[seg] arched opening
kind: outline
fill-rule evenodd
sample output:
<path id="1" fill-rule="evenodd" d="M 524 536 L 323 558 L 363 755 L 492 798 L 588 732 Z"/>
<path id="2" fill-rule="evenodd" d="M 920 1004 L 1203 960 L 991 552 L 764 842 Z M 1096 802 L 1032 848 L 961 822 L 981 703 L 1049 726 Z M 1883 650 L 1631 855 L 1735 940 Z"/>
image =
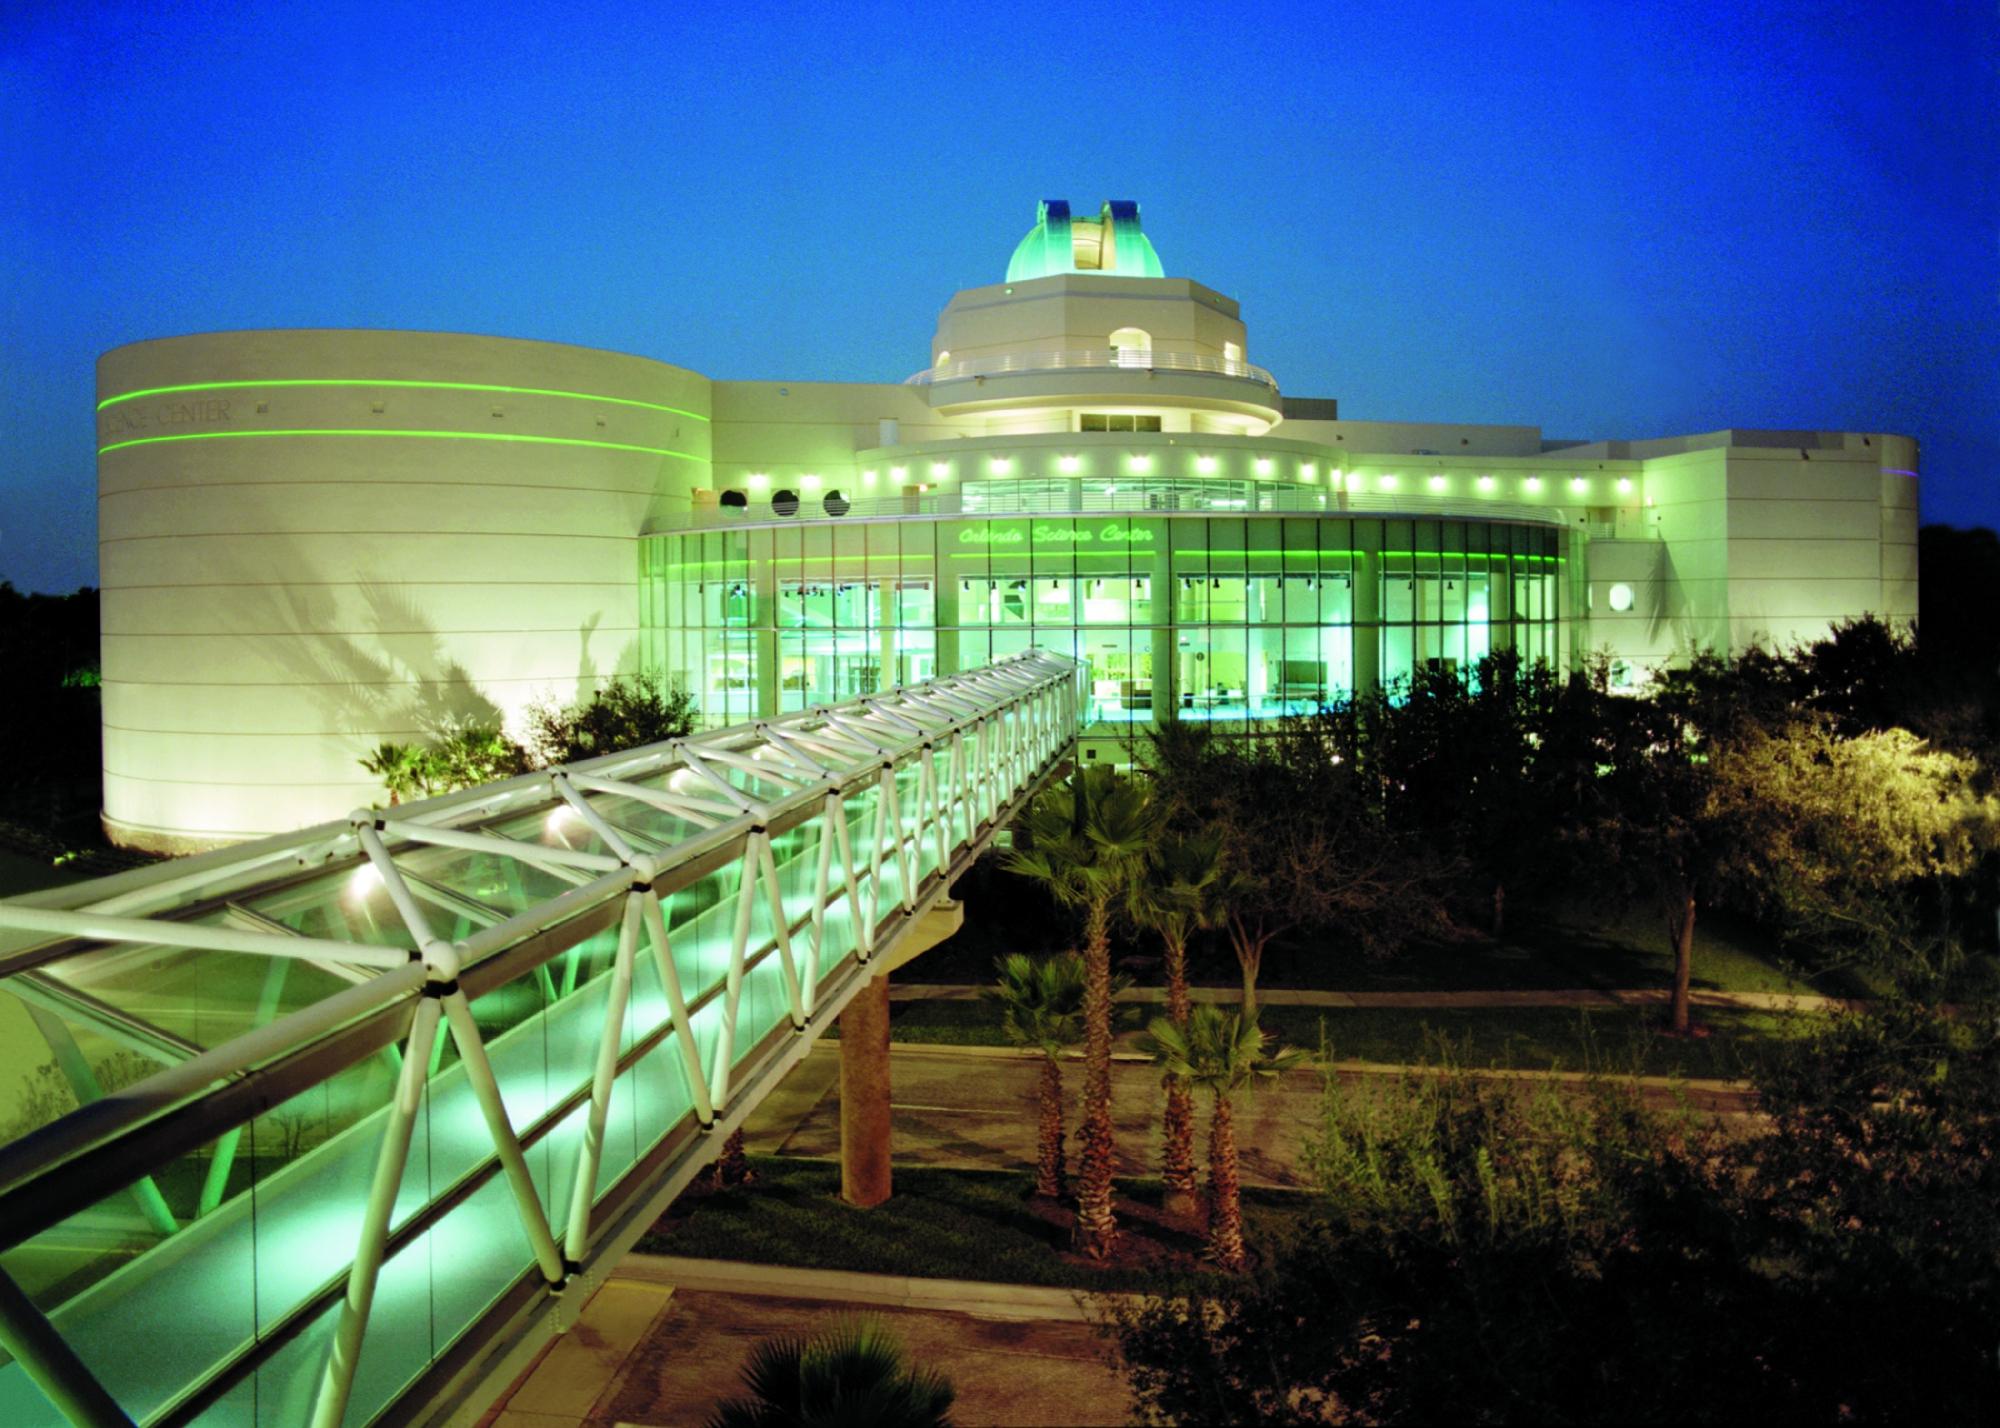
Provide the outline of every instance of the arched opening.
<path id="1" fill-rule="evenodd" d="M 1112 331 L 1108 340 L 1113 362 L 1117 366 L 1145 367 L 1150 365 L 1151 343 L 1150 335 L 1142 329 L 1134 327 L 1125 327 Z"/>

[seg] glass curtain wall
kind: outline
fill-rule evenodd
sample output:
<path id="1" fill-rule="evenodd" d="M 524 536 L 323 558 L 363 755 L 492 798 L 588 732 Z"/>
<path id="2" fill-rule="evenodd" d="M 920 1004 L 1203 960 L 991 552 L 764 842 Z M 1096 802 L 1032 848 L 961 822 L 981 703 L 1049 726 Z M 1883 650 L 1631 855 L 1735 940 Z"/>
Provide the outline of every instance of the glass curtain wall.
<path id="1" fill-rule="evenodd" d="M 1376 685 L 1395 692 L 1420 668 L 1471 671 L 1490 650 L 1561 665 L 1568 659 L 1561 531 L 1547 526 L 1459 520 L 1113 514 L 950 520 L 920 519 L 768 526 L 656 536 L 642 541 L 642 619 L 645 667 L 692 692 L 705 723 L 727 724 L 931 678 L 1038 646 L 1086 661 L 1089 723 L 1109 729 L 1169 717 L 1238 726 L 1315 709 Z"/>

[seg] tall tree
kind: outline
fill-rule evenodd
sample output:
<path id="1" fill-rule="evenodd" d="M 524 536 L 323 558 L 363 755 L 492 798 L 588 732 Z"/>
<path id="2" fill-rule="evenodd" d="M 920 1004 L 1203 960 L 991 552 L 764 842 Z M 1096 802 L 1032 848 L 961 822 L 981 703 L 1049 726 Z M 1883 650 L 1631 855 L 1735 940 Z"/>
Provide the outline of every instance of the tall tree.
<path id="1" fill-rule="evenodd" d="M 1386 954 L 1417 938 L 1451 934 L 1442 861 L 1389 822 L 1329 717 L 1289 719 L 1260 739 L 1226 741 L 1164 728 L 1150 747 L 1152 769 L 1176 830 L 1213 832 L 1221 841 L 1222 867 L 1213 898 L 1241 977 L 1244 1014 L 1254 1019 L 1263 958 L 1273 941 L 1297 928 L 1309 928 L 1374 955 Z"/>
<path id="2" fill-rule="evenodd" d="M 1082 771 L 1036 798 L 1016 824 L 1017 841 L 1006 857 L 1006 867 L 1044 885 L 1059 902 L 1081 912 L 1085 966 L 1085 1066 L 1076 1235 L 1078 1247 L 1092 1259 L 1106 1259 L 1117 1243 L 1112 1199 L 1115 1145 L 1110 1106 L 1112 980 L 1109 951 L 1112 919 L 1161 823 L 1148 785 L 1099 764 Z"/>
<path id="3" fill-rule="evenodd" d="M 1967 756 L 1934 749 L 1905 729 L 1889 729 L 1840 738 L 1826 720 L 1809 720 L 1775 731 L 1752 729 L 1715 750 L 1707 818 L 1734 830 L 1718 870 L 1748 907 L 1790 941 L 1821 960 L 1859 960 L 1897 977 L 1913 989 L 1931 990 L 1954 970 L 1965 946 L 1954 913 L 1953 888 L 1994 851 L 2000 826 L 2000 804 L 1986 791 L 1981 765 Z"/>
<path id="4" fill-rule="evenodd" d="M 1153 1021 L 1148 1033 L 1156 1058 L 1169 1077 L 1210 1093 L 1212 1105 L 1209 1142 L 1208 1253 L 1222 1268 L 1234 1272 L 1244 1268 L 1246 1255 L 1242 1229 L 1238 1148 L 1234 1130 L 1232 1096 L 1252 1086 L 1257 1080 L 1274 1078 L 1298 1060 L 1296 1052 L 1267 1053 L 1265 1036 L 1253 1019 L 1206 1004 L 1194 1009 L 1184 1028 L 1163 1017 Z"/>
<path id="5" fill-rule="evenodd" d="M 1036 1194 L 1049 1199 L 1059 1198 L 1064 1190 L 1062 1054 L 1081 1037 L 1087 976 L 1084 960 L 1074 952 L 1038 959 L 1016 952 L 996 960 L 997 982 L 984 995 L 1000 1009 L 1003 1032 L 1012 1044 L 1042 1053 L 1043 1063 L 1038 1090 L 1038 1146 Z"/>
<path id="6" fill-rule="evenodd" d="M 1465 884 L 1467 893 L 1485 904 L 1492 933 L 1504 934 L 1509 894 L 1534 893 L 1547 881 L 1547 859 L 1537 855 L 1536 844 L 1550 822 L 1541 797 L 1546 788 L 1532 777 L 1544 730 L 1563 686 L 1544 662 L 1526 663 L 1510 651 L 1488 655 L 1468 669 L 1422 669 L 1393 697 L 1378 691 L 1362 694 L 1322 715 L 1331 748 L 1356 771 L 1357 790 L 1373 804 L 1386 826 L 1426 850 L 1431 860 Z"/>
<path id="7" fill-rule="evenodd" d="M 1737 829 L 1711 816 L 1712 746 L 1691 714 L 1689 699 L 1670 690 L 1650 699 L 1598 699 L 1600 770 L 1584 798 L 1583 817 L 1568 830 L 1591 856 L 1593 875 L 1652 901 L 1661 916 L 1673 961 L 1668 1018 L 1672 1032 L 1689 1031 L 1694 937 L 1699 911 L 1718 888 Z"/>
<path id="8" fill-rule="evenodd" d="M 1141 875 L 1132 882 L 1129 907 L 1134 920 L 1158 934 L 1164 947 L 1166 1016 L 1177 1027 L 1185 1029 L 1192 1005 L 1187 969 L 1188 943 L 1195 931 L 1215 926 L 1220 916 L 1214 896 L 1222 874 L 1222 836 L 1213 830 L 1163 836 L 1146 858 Z M 1193 1094 L 1184 1079 L 1165 1075 L 1161 1174 L 1166 1190 L 1166 1209 L 1174 1214 L 1190 1214 L 1196 1205 Z"/>

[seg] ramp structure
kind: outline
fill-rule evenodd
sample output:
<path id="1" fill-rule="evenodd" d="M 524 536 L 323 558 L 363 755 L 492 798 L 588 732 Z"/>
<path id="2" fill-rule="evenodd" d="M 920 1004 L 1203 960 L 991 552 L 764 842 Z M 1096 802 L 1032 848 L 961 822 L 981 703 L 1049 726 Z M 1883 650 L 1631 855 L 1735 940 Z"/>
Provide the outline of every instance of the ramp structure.
<path id="1" fill-rule="evenodd" d="M 330 1425 L 428 1421 L 583 1295 L 695 1174 L 1007 820 L 1067 759 L 1077 737 L 1080 666 L 1034 652 L 925 684 L 523 776 L 447 797 L 355 813 L 350 821 L 0 904 L 0 1423 Z"/>

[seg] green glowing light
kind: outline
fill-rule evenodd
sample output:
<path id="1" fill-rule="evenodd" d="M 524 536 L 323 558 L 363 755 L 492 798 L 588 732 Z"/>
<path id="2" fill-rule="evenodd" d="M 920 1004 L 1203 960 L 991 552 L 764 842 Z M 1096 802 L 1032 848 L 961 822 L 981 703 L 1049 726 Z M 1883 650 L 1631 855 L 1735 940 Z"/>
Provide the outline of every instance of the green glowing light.
<path id="1" fill-rule="evenodd" d="M 136 438 L 109 444 L 98 449 L 99 456 L 118 450 L 148 444 L 235 438 L 283 437 L 370 437 L 477 440 L 606 449 L 700 460 L 692 454 L 671 449 L 587 439 L 489 432 L 370 429 L 275 429 L 271 430 L 236 430 L 175 434 Z"/>
<path id="2" fill-rule="evenodd" d="M 1136 526 L 1127 526 L 1112 520 L 1095 531 L 1079 525 L 1075 527 L 1035 524 L 1031 538 L 1036 544 L 1069 545 L 1100 542 L 1104 544 L 1149 544 L 1155 539 L 1152 531 Z M 960 543 L 992 546 L 1025 544 L 1029 534 L 1016 527 L 993 528 L 976 526 L 961 529 L 957 538 Z"/>
<path id="3" fill-rule="evenodd" d="M 551 397 L 622 405 L 675 414 L 706 422 L 711 418 L 699 413 L 677 407 L 631 399 L 571 391 L 490 384 L 439 381 L 357 378 L 353 379 L 284 379 L 223 381 L 181 384 L 136 390 L 107 398 L 97 404 L 99 412 L 116 404 L 151 396 L 204 391 L 302 387 L 357 387 L 449 390 Z"/>

